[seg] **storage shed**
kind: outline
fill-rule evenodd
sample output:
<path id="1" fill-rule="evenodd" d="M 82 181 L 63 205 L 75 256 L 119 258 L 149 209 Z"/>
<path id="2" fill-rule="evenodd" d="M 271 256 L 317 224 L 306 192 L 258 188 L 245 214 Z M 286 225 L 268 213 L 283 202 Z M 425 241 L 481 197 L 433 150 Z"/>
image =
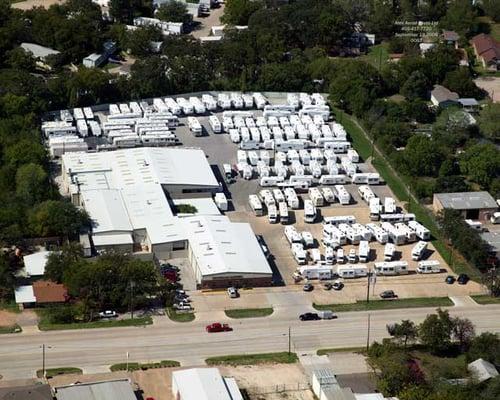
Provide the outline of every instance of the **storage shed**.
<path id="1" fill-rule="evenodd" d="M 438 213 L 444 209 L 451 209 L 459 211 L 463 215 L 464 219 L 468 219 L 484 221 L 488 220 L 494 212 L 498 209 L 498 205 L 492 196 L 486 191 L 480 192 L 468 192 L 446 193 L 435 193 L 433 199 L 433 209 L 435 213 Z"/>
<path id="2" fill-rule="evenodd" d="M 217 368 L 194 368 L 190 369 L 175 371 L 172 374 L 172 391 L 175 399 L 180 400 L 244 400 L 241 394 L 234 378 L 227 378 L 222 376 Z"/>

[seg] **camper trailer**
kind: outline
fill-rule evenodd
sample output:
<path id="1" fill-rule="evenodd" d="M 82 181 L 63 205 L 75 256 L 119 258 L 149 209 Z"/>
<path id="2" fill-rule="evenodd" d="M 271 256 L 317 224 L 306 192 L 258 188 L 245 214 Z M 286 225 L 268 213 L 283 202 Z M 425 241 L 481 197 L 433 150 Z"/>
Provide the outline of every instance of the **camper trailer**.
<path id="1" fill-rule="evenodd" d="M 302 244 L 300 243 L 293 243 L 291 247 L 292 255 L 293 253 L 294 258 L 299 265 L 303 265 L 307 263 L 307 253 L 304 249 Z"/>
<path id="2" fill-rule="evenodd" d="M 272 204 L 268 206 L 268 219 L 269 223 L 273 224 L 278 222 L 278 212 L 277 208 L 275 204 Z"/>
<path id="3" fill-rule="evenodd" d="M 194 136 L 201 136 L 203 135 L 203 131 L 202 126 L 196 117 L 188 117 L 187 120 L 189 129 L 193 132 Z"/>
<path id="4" fill-rule="evenodd" d="M 333 265 L 335 261 L 335 252 L 333 248 L 334 247 L 326 246 L 325 249 L 325 264 L 329 265 Z"/>
<path id="5" fill-rule="evenodd" d="M 406 243 L 406 237 L 405 233 L 398 230 L 395 226 L 388 222 L 382 222 L 381 227 L 386 231 L 388 235 L 390 240 L 396 245 L 401 245 Z"/>
<path id="6" fill-rule="evenodd" d="M 363 263 L 365 263 L 369 261 L 370 255 L 370 249 L 369 242 L 364 240 L 361 240 L 359 246 L 358 253 L 359 261 Z"/>
<path id="7" fill-rule="evenodd" d="M 423 261 L 420 261 L 417 266 L 416 271 L 418 273 L 424 274 L 435 273 L 440 273 L 441 271 L 440 265 L 439 261 L 435 260 L 427 260 Z"/>
<path id="8" fill-rule="evenodd" d="M 222 131 L 222 126 L 217 116 L 213 115 L 212 114 L 209 118 L 209 123 L 214 133 L 221 133 Z"/>
<path id="9" fill-rule="evenodd" d="M 427 241 L 431 239 L 431 234 L 429 230 L 417 221 L 409 221 L 408 224 L 409 228 L 410 228 L 414 231 L 415 231 L 416 235 L 420 240 L 424 240 Z"/>
<path id="10" fill-rule="evenodd" d="M 310 188 L 309 191 L 309 196 L 311 200 L 313 205 L 316 207 L 320 207 L 324 205 L 324 198 L 321 192 L 318 188 Z"/>
<path id="11" fill-rule="evenodd" d="M 307 223 L 313 223 L 315 222 L 317 213 L 316 214 L 316 209 L 311 200 L 307 199 L 304 202 L 304 221 Z"/>
<path id="12" fill-rule="evenodd" d="M 302 238 L 302 243 L 303 243 L 305 247 L 313 247 L 315 242 L 314 239 L 313 235 L 308 231 L 304 231 L 300 234 Z"/>
<path id="13" fill-rule="evenodd" d="M 334 193 L 332 189 L 328 187 L 323 187 L 321 190 L 321 192 L 324 198 L 327 203 L 332 203 L 335 201 L 335 197 Z"/>
<path id="14" fill-rule="evenodd" d="M 262 216 L 263 214 L 263 209 L 262 204 L 257 195 L 253 194 L 250 194 L 252 195 L 249 195 L 249 204 L 255 215 L 256 216 Z"/>
<path id="15" fill-rule="evenodd" d="M 404 223 L 396 223 L 395 226 L 399 231 L 404 233 L 406 238 L 407 243 L 411 243 L 416 241 L 417 239 L 416 232 L 411 229 Z"/>
<path id="16" fill-rule="evenodd" d="M 394 244 L 392 243 L 387 243 L 384 248 L 384 261 L 388 262 L 393 260 L 395 253 L 396 249 Z"/>
<path id="17" fill-rule="evenodd" d="M 285 236 L 291 246 L 294 243 L 302 243 L 302 238 L 301 234 L 299 234 L 294 226 L 290 225 L 290 226 L 285 227 L 284 232 Z"/>
<path id="18" fill-rule="evenodd" d="M 356 223 L 356 220 L 355 216 L 351 215 L 345 215 L 343 216 L 333 216 L 329 217 L 327 216 L 323 218 L 324 224 L 336 225 L 336 226 L 342 223 L 348 224 L 352 224 Z"/>
<path id="19" fill-rule="evenodd" d="M 333 274 L 332 268 L 327 266 L 323 266 L 319 264 L 315 265 L 303 266 L 299 268 L 300 273 L 304 278 L 309 279 L 328 280 L 332 279 L 332 272 Z"/>
<path id="20" fill-rule="evenodd" d="M 338 264 L 343 264 L 345 261 L 344 250 L 342 248 L 338 248 L 336 254 L 336 259 Z"/>
<path id="21" fill-rule="evenodd" d="M 381 227 L 375 224 L 371 223 L 370 223 L 365 226 L 372 232 L 373 236 L 377 241 L 378 242 L 382 244 L 386 244 L 388 242 L 389 236 L 388 238 L 388 233 Z"/>
<path id="22" fill-rule="evenodd" d="M 349 242 L 354 245 L 359 244 L 362 238 L 360 233 L 356 230 L 350 225 L 343 223 L 342 223 L 338 225 L 339 230 L 343 233 L 344 233 Z"/>
<path id="23" fill-rule="evenodd" d="M 319 249 L 317 248 L 313 248 L 311 251 L 311 258 L 313 263 L 316 264 L 320 264 L 321 262 L 321 253 Z"/>
<path id="24" fill-rule="evenodd" d="M 384 200 L 384 213 L 387 214 L 392 214 L 396 212 L 397 210 L 396 204 L 394 198 L 390 197 L 386 197 Z"/>
<path id="25" fill-rule="evenodd" d="M 425 253 L 427 249 L 427 242 L 423 241 L 419 241 L 413 248 L 411 253 L 412 257 L 412 260 L 417 261 L 421 260 L 425 254 Z"/>
<path id="26" fill-rule="evenodd" d="M 345 265 L 339 266 L 337 268 L 337 274 L 342 278 L 347 279 L 363 277 L 366 277 L 368 273 L 368 267 L 363 265 L 356 265 L 349 264 Z"/>
<path id="27" fill-rule="evenodd" d="M 380 199 L 376 197 L 370 199 L 369 203 L 370 215 L 370 220 L 374 221 L 378 221 L 380 218 L 380 212 L 382 207 L 381 206 Z"/>
<path id="28" fill-rule="evenodd" d="M 408 274 L 408 263 L 405 261 L 393 261 L 387 262 L 378 262 L 374 263 L 374 270 L 377 275 L 388 276 L 393 276 L 397 275 Z"/>
<path id="29" fill-rule="evenodd" d="M 376 198 L 376 195 L 375 195 L 370 187 L 366 185 L 362 185 L 358 187 L 358 192 L 361 198 L 368 204 L 369 204 L 371 199 Z"/>
<path id="30" fill-rule="evenodd" d="M 289 215 L 287 205 L 285 202 L 279 202 L 279 208 L 280 222 L 283 224 L 287 224 L 289 221 Z"/>
<path id="31" fill-rule="evenodd" d="M 350 203 L 350 199 L 351 197 L 349 193 L 345 188 L 343 185 L 334 185 L 336 196 L 339 199 L 339 203 L 343 205 L 347 205 Z"/>
<path id="32" fill-rule="evenodd" d="M 326 246 L 337 247 L 346 244 L 346 235 L 335 226 L 333 225 L 323 225 L 323 242 Z"/>

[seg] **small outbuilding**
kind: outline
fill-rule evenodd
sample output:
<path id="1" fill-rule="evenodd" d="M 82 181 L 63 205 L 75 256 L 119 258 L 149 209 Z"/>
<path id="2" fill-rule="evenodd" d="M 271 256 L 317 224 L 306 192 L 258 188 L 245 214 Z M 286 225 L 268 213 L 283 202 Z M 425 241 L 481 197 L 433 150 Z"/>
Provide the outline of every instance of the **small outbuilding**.
<path id="1" fill-rule="evenodd" d="M 172 372 L 172 391 L 175 399 L 180 400 L 243 400 L 237 384 L 234 378 L 223 377 L 217 368 L 193 368 L 189 369 L 176 371 Z"/>
<path id="2" fill-rule="evenodd" d="M 499 373 L 496 368 L 493 364 L 481 358 L 480 358 L 468 364 L 467 368 L 469 372 L 473 375 L 476 380 L 480 383 L 484 382 L 490 379 L 494 378 L 499 375 Z"/>
<path id="3" fill-rule="evenodd" d="M 496 202 L 490 194 L 484 190 L 480 192 L 467 192 L 445 193 L 436 193 L 433 197 L 433 209 L 435 213 L 438 213 L 444 209 L 451 209 L 459 211 L 465 219 L 477 220 L 484 221 L 488 220 L 498 207 Z"/>

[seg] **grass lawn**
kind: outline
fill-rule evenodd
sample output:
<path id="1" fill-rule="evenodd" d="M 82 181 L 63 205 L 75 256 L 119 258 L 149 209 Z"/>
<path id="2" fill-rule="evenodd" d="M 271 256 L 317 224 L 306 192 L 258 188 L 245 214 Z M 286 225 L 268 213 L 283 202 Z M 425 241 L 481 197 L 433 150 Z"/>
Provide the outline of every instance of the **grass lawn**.
<path id="1" fill-rule="evenodd" d="M 492 36 L 498 41 L 500 41 L 500 23 L 494 23 L 496 24 L 491 24 L 491 36 Z"/>
<path id="2" fill-rule="evenodd" d="M 487 295 L 474 295 L 470 297 L 479 304 L 485 305 L 490 304 L 500 304 L 500 297 L 494 297 Z"/>
<path id="3" fill-rule="evenodd" d="M 413 351 L 412 356 L 420 362 L 426 376 L 431 378 L 436 377 L 440 377 L 447 379 L 463 378 L 467 377 L 467 365 L 464 354 L 457 357 L 441 357 L 435 356 L 427 352 L 419 351 Z"/>
<path id="4" fill-rule="evenodd" d="M 434 246 L 446 262 L 450 263 L 453 270 L 456 274 L 467 273 L 472 279 L 480 281 L 480 274 L 478 270 L 474 268 L 461 257 L 455 253 L 452 260 L 450 248 L 444 242 L 441 237 L 436 221 L 429 210 L 409 197 L 404 180 L 399 176 L 395 174 L 388 163 L 377 150 L 375 150 L 373 164 L 396 197 L 401 201 L 407 203 L 408 211 L 416 215 L 416 219 L 430 230 L 434 239 L 432 242 Z M 357 123 L 355 118 L 337 108 L 332 107 L 337 120 L 342 123 L 352 140 L 353 146 L 358 152 L 364 160 L 371 154 L 372 150 L 371 142 Z"/>
<path id="5" fill-rule="evenodd" d="M 296 353 L 280 352 L 275 353 L 249 354 L 235 355 L 231 355 L 207 358 L 206 361 L 207 365 L 231 365 L 235 366 L 240 365 L 247 365 L 270 364 L 279 363 L 284 364 L 295 363 L 298 359 Z"/>
<path id="6" fill-rule="evenodd" d="M 369 51 L 367 55 L 361 57 L 361 61 L 362 60 L 371 64 L 377 69 L 385 64 L 389 59 L 388 43 L 381 43 L 381 44 L 370 47 Z"/>
<path id="7" fill-rule="evenodd" d="M 134 362 L 128 362 L 128 371 L 134 371 L 142 369 L 142 370 L 158 368 L 179 367 L 180 365 L 179 361 L 169 360 L 164 360 L 154 363 L 143 363 L 145 364 Z M 119 364 L 114 364 L 110 366 L 110 371 L 114 372 L 119 371 L 127 371 L 127 363 L 117 363 Z"/>
<path id="8" fill-rule="evenodd" d="M 273 312 L 273 308 L 251 308 L 247 309 L 241 309 L 225 310 L 225 313 L 228 317 L 237 319 L 242 318 L 246 318 L 265 317 L 271 315 Z"/>
<path id="9" fill-rule="evenodd" d="M 325 305 L 313 303 L 313 307 L 317 310 L 332 310 L 336 312 L 363 311 L 408 308 L 431 307 L 438 307 L 453 306 L 453 302 L 447 297 L 430 297 L 428 298 L 416 298 L 387 300 L 373 300 L 368 303 L 365 301 L 359 301 L 355 303 L 343 304 L 333 304 Z"/>
<path id="10" fill-rule="evenodd" d="M 84 322 L 80 323 L 60 324 L 53 324 L 45 322 L 43 316 L 41 319 L 38 326 L 40 330 L 44 331 L 57 330 L 87 329 L 100 328 L 110 328 L 121 327 L 140 326 L 151 325 L 153 322 L 151 316 L 144 317 L 131 319 L 120 320 L 104 321 Z"/>
<path id="11" fill-rule="evenodd" d="M 14 333 L 18 333 L 22 332 L 22 328 L 19 325 L 15 324 L 16 325 L 8 326 L 0 326 L 0 334 L 7 334 Z"/>
<path id="12" fill-rule="evenodd" d="M 58 375 L 71 374 L 79 374 L 79 375 L 83 374 L 83 372 L 80 368 L 70 367 L 62 367 L 60 368 L 53 368 L 47 369 L 46 368 L 45 373 L 48 378 L 53 377 Z M 41 369 L 37 370 L 36 374 L 38 378 L 42 378 L 43 377 L 43 373 Z"/>
<path id="13" fill-rule="evenodd" d="M 345 352 L 362 353 L 366 351 L 366 347 L 348 347 L 346 348 L 332 348 L 318 349 L 317 351 L 317 355 L 319 356 L 323 355 L 327 355 L 331 353 Z"/>
<path id="14" fill-rule="evenodd" d="M 195 318 L 195 313 L 193 312 L 187 312 L 181 313 L 183 312 L 178 312 L 174 309 L 170 307 L 168 308 L 167 309 L 167 314 L 169 318 L 173 321 L 178 322 L 190 322 L 194 320 Z"/>

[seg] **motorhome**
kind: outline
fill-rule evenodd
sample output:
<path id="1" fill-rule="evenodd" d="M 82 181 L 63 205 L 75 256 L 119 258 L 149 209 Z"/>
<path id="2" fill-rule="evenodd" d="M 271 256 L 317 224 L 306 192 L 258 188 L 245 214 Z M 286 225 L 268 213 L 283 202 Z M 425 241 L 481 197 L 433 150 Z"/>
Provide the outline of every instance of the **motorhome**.
<path id="1" fill-rule="evenodd" d="M 372 233 L 374 238 L 381 244 L 386 244 L 388 241 L 389 237 L 387 232 L 381 227 L 375 224 L 371 223 L 370 223 L 366 225 L 367 228 L 371 230 Z"/>
<path id="2" fill-rule="evenodd" d="M 332 279 L 333 272 L 331 267 L 321 265 L 321 264 L 305 266 L 299 268 L 300 273 L 304 278 L 309 279 L 328 280 Z"/>
<path id="3" fill-rule="evenodd" d="M 269 223 L 273 224 L 278 222 L 279 217 L 278 216 L 278 212 L 277 208 L 275 204 L 273 204 L 268 206 L 268 219 Z"/>
<path id="4" fill-rule="evenodd" d="M 276 203 L 272 193 L 269 189 L 264 189 L 259 192 L 259 197 L 266 205 L 268 207 L 271 205 L 276 205 Z"/>
<path id="5" fill-rule="evenodd" d="M 321 192 L 318 188 L 310 188 L 309 191 L 309 196 L 311 200 L 313 205 L 316 207 L 320 207 L 324 205 L 324 198 Z"/>
<path id="6" fill-rule="evenodd" d="M 405 233 L 398 230 L 395 226 L 388 222 L 382 222 L 381 226 L 387 233 L 391 241 L 396 245 L 401 245 L 406 243 L 406 237 Z"/>
<path id="7" fill-rule="evenodd" d="M 366 185 L 362 185 L 358 187 L 358 192 L 361 198 L 368 204 L 369 204 L 371 199 L 376 198 L 376 195 L 375 195 L 370 187 Z"/>
<path id="8" fill-rule="evenodd" d="M 384 261 L 392 261 L 394 257 L 396 249 L 394 244 L 392 243 L 387 243 L 384 248 Z"/>
<path id="9" fill-rule="evenodd" d="M 285 197 L 283 193 L 280 189 L 273 189 L 272 192 L 273 196 L 277 203 L 285 202 Z"/>
<path id="10" fill-rule="evenodd" d="M 405 261 L 392 261 L 388 262 L 384 261 L 385 262 L 378 262 L 374 263 L 374 270 L 377 275 L 387 276 L 391 276 L 407 274 L 409 273 L 408 268 L 408 263 Z"/>
<path id="11" fill-rule="evenodd" d="M 307 253 L 304 249 L 302 244 L 300 243 L 293 243 L 291 247 L 292 255 L 293 253 L 294 258 L 299 265 L 303 265 L 307 263 Z"/>
<path id="12" fill-rule="evenodd" d="M 192 131 L 195 136 L 202 136 L 203 134 L 203 130 L 202 126 L 196 117 L 188 117 L 187 120 L 189 129 Z"/>
<path id="13" fill-rule="evenodd" d="M 313 247 L 315 242 L 314 239 L 313 235 L 308 231 L 304 231 L 301 233 L 302 241 L 305 247 Z"/>
<path id="14" fill-rule="evenodd" d="M 338 248 L 336 254 L 336 259 L 338 264 L 343 264 L 345 261 L 344 251 L 343 248 Z"/>
<path id="15" fill-rule="evenodd" d="M 339 199 L 339 203 L 343 205 L 347 205 L 350 203 L 350 199 L 351 197 L 349 193 L 345 188 L 343 185 L 334 185 L 336 197 Z"/>
<path id="16" fill-rule="evenodd" d="M 411 253 L 412 259 L 412 260 L 417 261 L 421 260 L 425 254 L 427 249 L 427 242 L 423 241 L 419 241 L 413 248 Z"/>
<path id="17" fill-rule="evenodd" d="M 220 121 L 217 116 L 213 115 L 212 114 L 209 118 L 209 123 L 214 133 L 221 133 L 222 131 L 222 126 Z"/>
<path id="18" fill-rule="evenodd" d="M 284 194 L 289 207 L 293 209 L 298 209 L 300 205 L 299 203 L 299 199 L 297 195 L 295 190 L 292 188 L 288 187 L 284 189 Z"/>
<path id="19" fill-rule="evenodd" d="M 360 233 L 356 230 L 350 225 L 343 223 L 342 223 L 338 225 L 339 230 L 344 233 L 350 243 L 356 245 L 360 242 L 362 238 Z"/>
<path id="20" fill-rule="evenodd" d="M 408 224 L 409 228 L 410 228 L 415 231 L 416 235 L 419 239 L 427 241 L 431 239 L 431 232 L 424 226 L 418 222 L 416 221 L 409 221 Z"/>
<path id="21" fill-rule="evenodd" d="M 418 273 L 424 274 L 435 273 L 440 273 L 441 271 L 440 265 L 439 261 L 435 260 L 427 260 L 423 261 L 420 261 L 417 266 L 416 271 Z"/>
<path id="22" fill-rule="evenodd" d="M 263 209 L 262 204 L 257 195 L 253 194 L 250 194 L 252 195 L 249 195 L 249 204 L 255 215 L 256 216 L 262 216 L 263 214 Z"/>
<path id="23" fill-rule="evenodd" d="M 291 246 L 294 243 L 302 243 L 302 237 L 300 233 L 298 232 L 294 226 L 290 225 L 285 227 L 284 232 L 285 236 Z"/>
<path id="24" fill-rule="evenodd" d="M 315 222 L 317 213 L 316 214 L 316 209 L 311 200 L 307 199 L 304 202 L 304 221 L 307 223 L 313 223 Z"/>
<path id="25" fill-rule="evenodd" d="M 323 187 L 321 190 L 321 192 L 324 198 L 327 203 L 331 203 L 335 202 L 335 195 L 332 189 L 328 187 Z"/>
<path id="26" fill-rule="evenodd" d="M 287 205 L 285 202 L 279 202 L 279 206 L 280 222 L 283 224 L 287 224 L 289 221 L 289 215 Z"/>
<path id="27" fill-rule="evenodd" d="M 397 229 L 405 234 L 407 243 L 411 243 L 416 241 L 417 237 L 416 233 L 405 224 L 400 222 L 395 224 L 396 229 Z"/>
<path id="28" fill-rule="evenodd" d="M 356 223 L 356 219 L 355 216 L 351 215 L 345 215 L 343 216 L 325 216 L 323 219 L 324 224 L 337 225 L 341 224 L 342 223 L 348 224 L 352 224 Z"/>
<path id="29" fill-rule="evenodd" d="M 334 225 L 323 225 L 323 241 L 324 245 L 333 247 L 337 247 L 346 243 L 347 240 L 345 234 L 341 231 Z"/>
<path id="30" fill-rule="evenodd" d="M 319 249 L 317 248 L 313 248 L 311 251 L 311 258 L 313 263 L 316 264 L 320 264 L 321 262 L 321 253 Z"/>
<path id="31" fill-rule="evenodd" d="M 356 265 L 349 264 L 345 265 L 337 266 L 337 273 L 341 278 L 348 279 L 363 277 L 366 277 L 368 273 L 368 267 L 363 265 Z"/>
<path id="32" fill-rule="evenodd" d="M 355 249 L 350 249 L 347 257 L 349 262 L 351 263 L 355 263 L 357 262 L 357 258 L 356 251 Z"/>
<path id="33" fill-rule="evenodd" d="M 391 197 L 386 197 L 384 200 L 384 213 L 387 214 L 391 214 L 396 213 L 397 209 L 395 200 Z"/>
<path id="34" fill-rule="evenodd" d="M 369 203 L 370 215 L 370 220 L 375 221 L 381 220 L 380 219 L 380 214 L 382 206 L 381 207 L 380 199 L 376 197 L 370 199 Z"/>
<path id="35" fill-rule="evenodd" d="M 228 209 L 228 202 L 226 197 L 224 193 L 220 192 L 218 193 L 216 193 L 214 197 L 214 201 L 218 208 L 222 211 L 227 211 Z"/>
<path id="36" fill-rule="evenodd" d="M 335 261 L 335 252 L 333 248 L 334 247 L 326 246 L 325 249 L 325 264 L 329 265 L 333 265 Z"/>
<path id="37" fill-rule="evenodd" d="M 359 240 L 371 241 L 373 236 L 373 235 L 372 231 L 365 226 L 361 224 L 357 223 L 355 223 L 350 226 L 356 231 L 356 233 L 360 235 L 361 239 Z"/>
<path id="38" fill-rule="evenodd" d="M 369 243 L 368 241 L 362 240 L 360 242 L 358 251 L 359 261 L 365 263 L 369 261 L 370 255 L 370 248 Z"/>

